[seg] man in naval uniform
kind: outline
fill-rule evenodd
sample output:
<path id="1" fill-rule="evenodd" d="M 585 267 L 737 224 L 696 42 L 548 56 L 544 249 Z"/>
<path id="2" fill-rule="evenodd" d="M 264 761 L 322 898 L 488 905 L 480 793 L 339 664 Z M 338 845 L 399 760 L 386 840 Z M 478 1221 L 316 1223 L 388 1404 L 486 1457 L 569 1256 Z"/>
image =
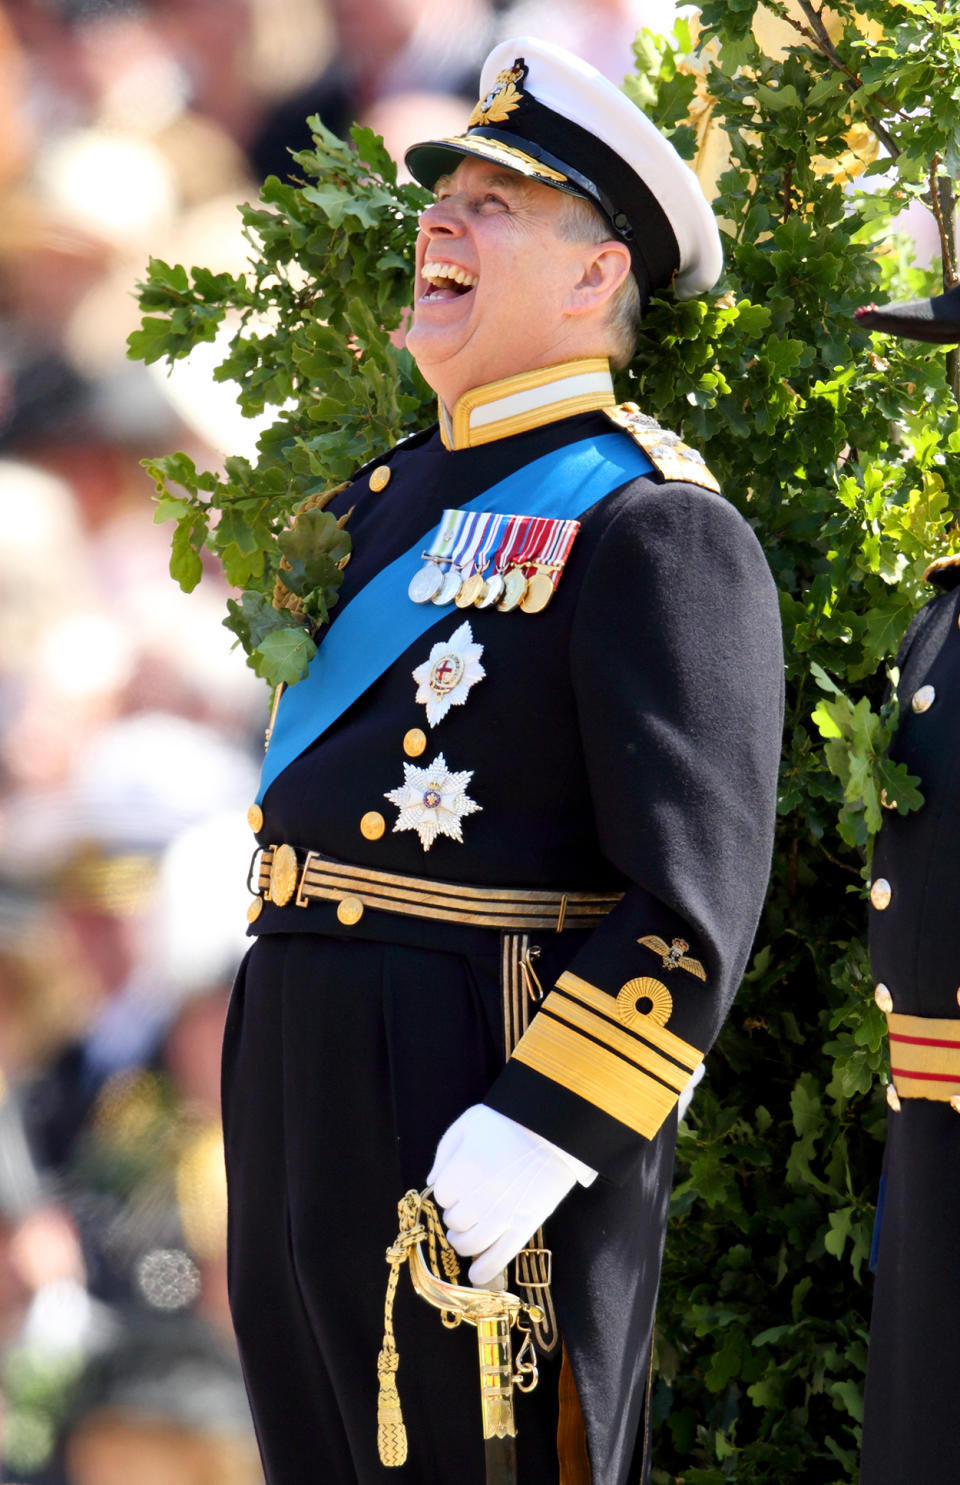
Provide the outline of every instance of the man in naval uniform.
<path id="1" fill-rule="evenodd" d="M 553 1285 L 530 1293 L 545 1303 L 539 1388 L 516 1400 L 520 1482 L 636 1483 L 644 1470 L 651 1333 L 674 1156 L 678 1100 L 718 1032 L 747 961 L 769 873 L 781 725 L 782 660 L 775 589 L 755 536 L 695 454 L 632 407 L 615 407 L 609 368 L 631 358 L 638 312 L 652 291 L 690 296 L 712 286 L 722 266 L 717 229 L 693 174 L 641 112 L 590 66 L 527 37 L 496 47 L 483 68 L 479 101 L 464 135 L 414 146 L 409 168 L 436 196 L 421 219 L 410 349 L 438 397 L 439 422 L 362 469 L 328 509 L 348 516 L 353 549 L 338 606 L 307 677 L 285 693 L 275 718 L 257 810 L 252 946 L 237 984 L 224 1042 L 224 1117 L 230 1200 L 230 1299 L 269 1485 L 389 1481 L 475 1485 L 484 1475 L 475 1333 L 448 1330 L 403 1280 L 394 1318 L 409 1458 L 389 1472 L 377 1457 L 377 1357 L 384 1329 L 385 1249 L 397 1232 L 397 1198 L 430 1179 L 450 1237 L 477 1285 L 492 1281 L 545 1223 Z M 510 1284 L 550 1277 L 540 1241 Z"/>
<path id="2" fill-rule="evenodd" d="M 861 1485 L 899 1485 L 910 1478 L 926 1485 L 955 1485 L 960 1478 L 960 1383 L 955 1344 L 960 1317 L 960 987 L 960 850 L 957 846 L 960 787 L 960 558 L 935 560 L 925 576 L 938 592 L 913 620 L 898 657 L 901 722 L 890 753 L 918 777 L 925 802 L 920 810 L 901 817 L 891 805 L 874 852 L 870 893 L 870 951 L 877 1003 L 887 1015 L 891 1069 L 887 1142 L 875 1240 L 876 1270 L 866 1387 L 861 1467 Z M 960 344 L 960 286 L 931 299 L 857 311 L 862 326 L 933 344 Z"/>

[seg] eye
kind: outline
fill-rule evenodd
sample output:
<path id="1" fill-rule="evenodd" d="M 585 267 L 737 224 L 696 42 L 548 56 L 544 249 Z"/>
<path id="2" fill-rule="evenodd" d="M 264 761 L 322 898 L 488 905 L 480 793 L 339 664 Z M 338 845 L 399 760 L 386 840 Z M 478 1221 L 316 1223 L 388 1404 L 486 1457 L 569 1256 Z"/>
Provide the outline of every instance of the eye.
<path id="1" fill-rule="evenodd" d="M 500 195 L 494 192 L 487 192 L 480 200 L 478 204 L 479 208 L 491 208 L 501 210 L 509 210 L 509 203 Z"/>

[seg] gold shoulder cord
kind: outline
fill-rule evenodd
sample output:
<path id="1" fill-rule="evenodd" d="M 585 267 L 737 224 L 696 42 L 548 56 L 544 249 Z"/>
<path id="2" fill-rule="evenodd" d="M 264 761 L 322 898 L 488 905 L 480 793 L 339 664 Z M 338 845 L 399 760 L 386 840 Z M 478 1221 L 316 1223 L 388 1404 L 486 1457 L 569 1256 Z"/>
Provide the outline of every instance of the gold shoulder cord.
<path id="1" fill-rule="evenodd" d="M 378 1453 L 385 1468 L 404 1465 L 408 1448 L 396 1379 L 399 1361 L 393 1324 L 393 1309 L 401 1265 L 408 1261 L 412 1284 L 419 1295 L 441 1311 L 441 1322 L 448 1328 L 455 1328 L 464 1320 L 477 1327 L 480 1364 L 480 1381 L 484 1439 L 511 1437 L 516 1434 L 511 1390 L 531 1391 L 538 1383 L 536 1356 L 531 1343 L 529 1326 L 543 1319 L 540 1310 L 508 1292 L 457 1285 L 459 1264 L 445 1237 L 437 1210 L 428 1193 L 409 1190 L 398 1204 L 399 1224 L 398 1238 L 385 1252 L 390 1269 L 384 1309 L 384 1338 L 378 1358 Z M 513 1324 L 525 1333 L 514 1367 L 509 1330 Z M 428 1261 L 424 1259 L 421 1244 L 427 1239 Z"/>

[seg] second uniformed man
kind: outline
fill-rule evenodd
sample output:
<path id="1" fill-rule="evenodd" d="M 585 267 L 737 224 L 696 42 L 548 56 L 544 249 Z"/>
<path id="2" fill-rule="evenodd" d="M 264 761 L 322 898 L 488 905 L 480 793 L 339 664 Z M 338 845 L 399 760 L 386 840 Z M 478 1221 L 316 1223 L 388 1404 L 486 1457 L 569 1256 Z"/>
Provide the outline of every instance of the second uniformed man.
<path id="1" fill-rule="evenodd" d="M 553 1262 L 538 1389 L 518 1402 L 520 1482 L 632 1483 L 645 1471 L 649 1358 L 680 1098 L 718 1032 L 744 969 L 767 884 L 781 731 L 782 664 L 776 593 L 757 540 L 696 455 L 633 408 L 615 406 L 610 369 L 631 359 L 640 311 L 652 291 L 690 296 L 712 287 L 722 266 L 717 228 L 693 174 L 641 112 L 591 67 L 545 43 L 526 37 L 496 47 L 485 66 L 466 133 L 413 148 L 411 171 L 436 194 L 421 220 L 410 349 L 438 397 L 438 423 L 361 471 L 329 508 L 350 515 L 353 554 L 335 615 L 308 676 L 282 698 L 266 759 L 256 837 L 262 848 L 253 944 L 236 986 L 225 1039 L 224 1112 L 229 1184 L 231 1304 L 269 1485 L 352 1485 L 395 1478 L 423 1485 L 477 1485 L 484 1475 L 476 1346 L 401 1285 L 394 1315 L 410 1457 L 393 1472 L 378 1460 L 376 1360 L 384 1328 L 385 1248 L 395 1233 L 398 1196 L 431 1178 L 452 1241 L 482 1285 L 507 1266 L 543 1225 Z M 540 1250 L 524 1258 L 526 1276 L 547 1277 Z"/>

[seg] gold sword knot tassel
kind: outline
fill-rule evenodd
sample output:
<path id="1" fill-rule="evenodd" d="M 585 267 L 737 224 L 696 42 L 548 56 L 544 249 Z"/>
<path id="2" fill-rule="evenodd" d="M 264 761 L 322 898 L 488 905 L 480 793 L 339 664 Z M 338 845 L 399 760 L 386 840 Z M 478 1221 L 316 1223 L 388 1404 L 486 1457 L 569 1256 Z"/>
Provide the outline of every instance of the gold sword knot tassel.
<path id="1" fill-rule="evenodd" d="M 462 1286 L 440 1275 L 439 1247 L 445 1270 L 455 1276 L 460 1272 L 451 1251 L 451 1262 L 446 1261 L 448 1246 L 436 1207 L 425 1192 L 408 1191 L 399 1204 L 400 1231 L 397 1240 L 387 1249 L 386 1259 L 390 1269 L 384 1311 L 384 1340 L 378 1359 L 378 1448 L 381 1461 L 387 1468 L 404 1464 L 407 1456 L 407 1442 L 396 1381 L 399 1360 L 393 1328 L 393 1311 L 400 1266 L 407 1261 L 415 1293 L 439 1310 L 445 1325 L 454 1326 L 465 1320 L 477 1328 L 484 1440 L 510 1438 L 516 1435 L 512 1394 L 513 1386 L 528 1392 L 537 1384 L 537 1369 L 528 1327 L 543 1321 L 543 1311 L 508 1292 Z M 510 1328 L 518 1323 L 525 1316 L 527 1333 L 517 1357 L 517 1369 L 514 1373 Z M 429 1262 L 425 1257 L 420 1243 L 427 1238 Z"/>

